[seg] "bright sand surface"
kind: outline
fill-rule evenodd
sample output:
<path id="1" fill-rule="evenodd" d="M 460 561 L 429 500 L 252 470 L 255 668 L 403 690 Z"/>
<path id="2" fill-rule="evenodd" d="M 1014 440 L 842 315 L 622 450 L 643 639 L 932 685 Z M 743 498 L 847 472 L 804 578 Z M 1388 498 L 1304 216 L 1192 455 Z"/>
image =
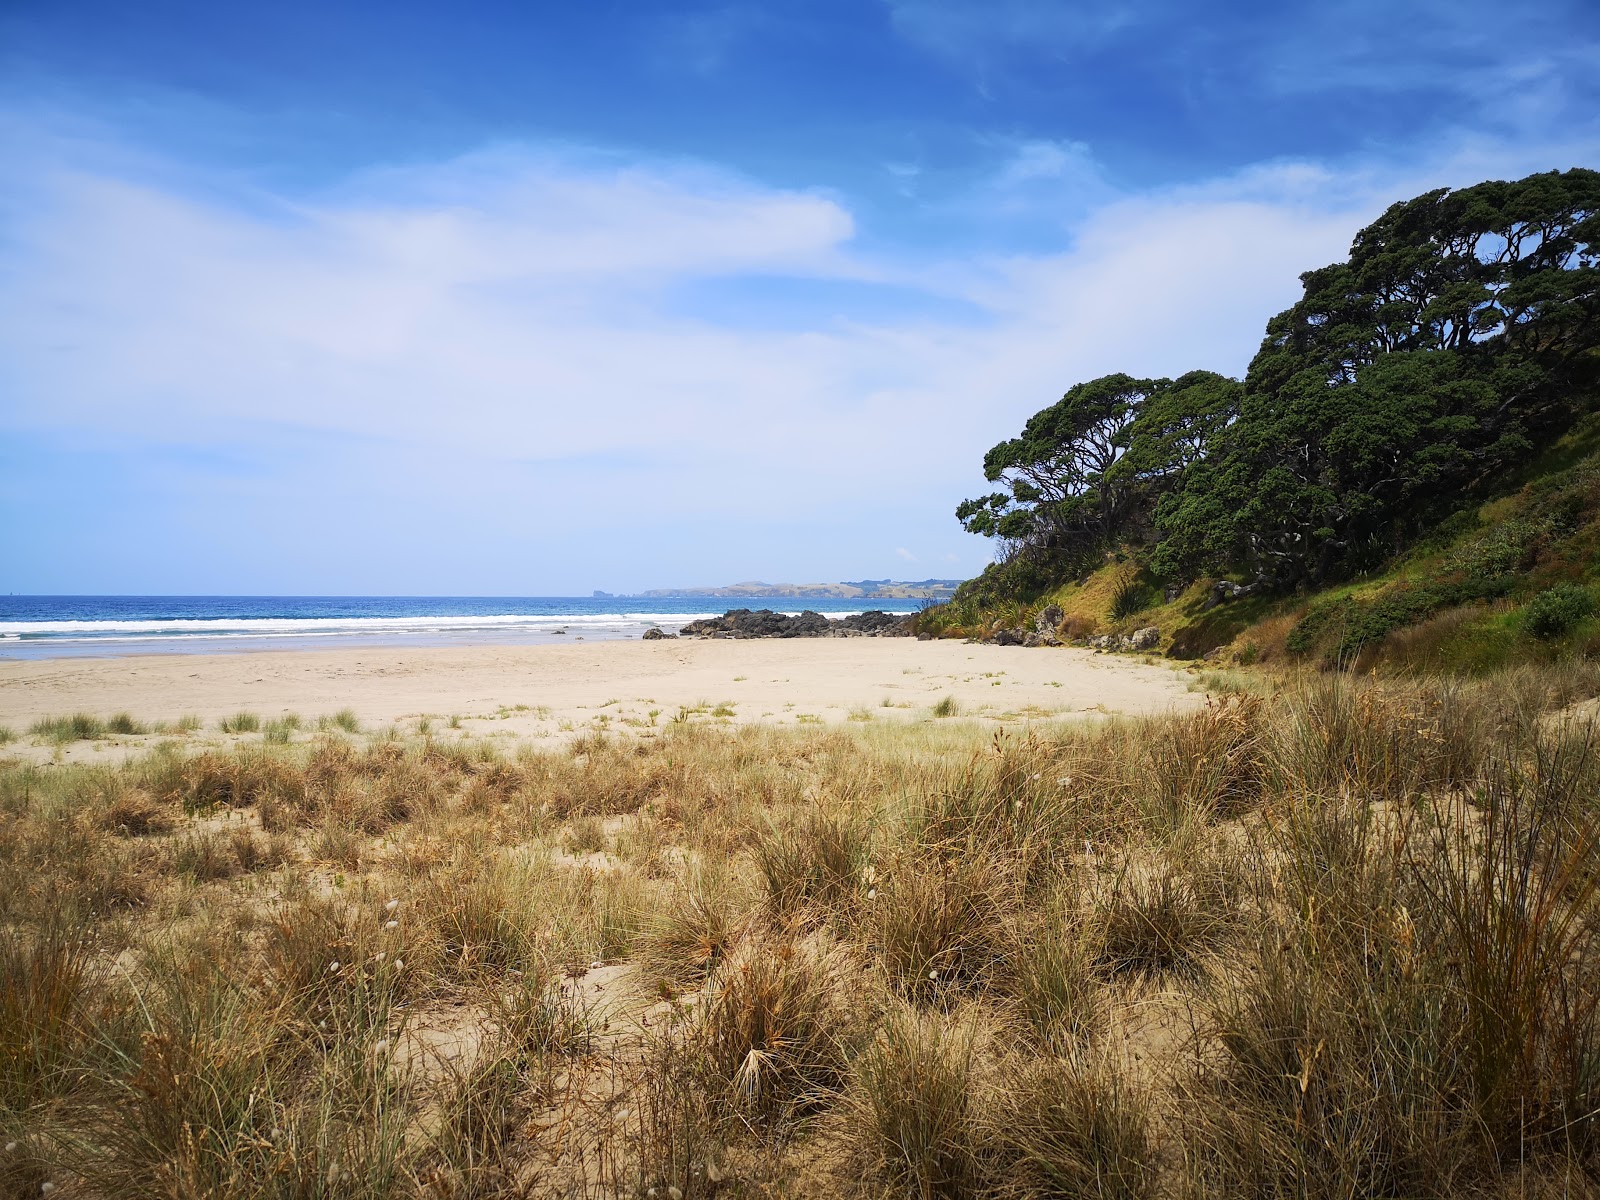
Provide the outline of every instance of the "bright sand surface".
<path id="1" fill-rule="evenodd" d="M 1006 722 L 1101 714 L 1137 714 L 1198 705 L 1202 697 L 1187 690 L 1189 676 L 1162 663 L 1068 648 L 1037 649 L 908 639 L 853 639 L 607 641 L 568 645 L 355 649 L 0 662 L 0 723 L 21 735 L 39 718 L 82 712 L 102 717 L 125 712 L 144 722 L 170 721 L 193 713 L 214 730 L 218 719 L 245 710 L 269 720 L 293 712 L 308 721 L 349 707 L 367 728 L 432 718 L 438 730 L 454 715 L 463 731 L 548 741 L 599 728 L 621 731 L 662 725 L 681 714 L 694 721 L 799 723 L 928 719 L 935 703 L 953 696 L 959 716 Z"/>

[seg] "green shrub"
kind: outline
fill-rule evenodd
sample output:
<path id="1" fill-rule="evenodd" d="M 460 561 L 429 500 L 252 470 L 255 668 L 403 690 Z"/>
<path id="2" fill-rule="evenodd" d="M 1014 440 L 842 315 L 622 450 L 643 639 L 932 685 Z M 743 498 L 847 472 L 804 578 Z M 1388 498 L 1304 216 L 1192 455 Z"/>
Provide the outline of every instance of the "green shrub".
<path id="1" fill-rule="evenodd" d="M 1596 605 L 1593 595 L 1583 587 L 1570 584 L 1561 584 L 1540 593 L 1524 608 L 1523 619 L 1524 628 L 1532 637 L 1548 641 L 1561 637 L 1581 621 L 1594 613 Z"/>

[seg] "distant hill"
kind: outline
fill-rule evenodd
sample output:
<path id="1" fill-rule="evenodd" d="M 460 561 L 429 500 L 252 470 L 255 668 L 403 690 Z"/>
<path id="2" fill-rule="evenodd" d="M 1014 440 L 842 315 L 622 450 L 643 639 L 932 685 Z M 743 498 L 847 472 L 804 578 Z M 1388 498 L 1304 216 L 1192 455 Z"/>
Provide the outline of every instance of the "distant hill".
<path id="1" fill-rule="evenodd" d="M 648 590 L 638 595 L 649 598 L 699 597 L 731 599 L 823 598 L 832 599 L 949 599 L 962 581 L 949 579 L 930 579 L 918 581 L 899 581 L 884 579 L 823 583 L 799 584 L 785 583 L 771 584 L 759 581 L 747 581 L 719 587 L 707 586 Z"/>

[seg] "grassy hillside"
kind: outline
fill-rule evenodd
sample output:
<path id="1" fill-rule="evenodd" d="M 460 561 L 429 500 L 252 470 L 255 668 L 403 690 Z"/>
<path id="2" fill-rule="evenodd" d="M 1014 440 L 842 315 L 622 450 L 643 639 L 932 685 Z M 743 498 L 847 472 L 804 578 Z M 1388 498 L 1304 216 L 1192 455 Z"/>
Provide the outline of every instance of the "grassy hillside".
<path id="1" fill-rule="evenodd" d="M 1014 565 L 997 567 L 963 587 L 951 603 L 921 614 L 919 629 L 940 636 L 991 638 L 999 628 L 1033 628 L 1038 615 L 1053 604 L 1064 612 L 1058 636 L 1069 642 L 1156 625 L 1164 652 L 1179 658 L 1219 657 L 1231 662 L 1304 662 L 1327 666 L 1429 670 L 1479 674 L 1517 663 L 1536 663 L 1600 651 L 1600 420 L 1592 417 L 1491 491 L 1487 501 L 1455 513 L 1420 544 L 1382 570 L 1326 590 L 1279 596 L 1251 596 L 1215 605 L 1211 580 L 1203 579 L 1168 598 L 1133 548 L 1112 554 L 1087 576 L 1054 587 Z"/>

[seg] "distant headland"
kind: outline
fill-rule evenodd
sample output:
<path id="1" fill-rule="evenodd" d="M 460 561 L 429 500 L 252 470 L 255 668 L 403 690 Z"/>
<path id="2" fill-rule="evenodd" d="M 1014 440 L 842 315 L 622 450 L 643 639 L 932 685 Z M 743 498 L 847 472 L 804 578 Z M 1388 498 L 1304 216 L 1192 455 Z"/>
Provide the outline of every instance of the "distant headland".
<path id="1" fill-rule="evenodd" d="M 951 579 L 929 579 L 918 581 L 902 581 L 884 579 L 804 584 L 781 583 L 773 584 L 757 581 L 747 581 L 720 587 L 706 586 L 648 590 L 636 595 L 647 598 L 709 597 L 718 598 L 792 598 L 870 599 L 949 599 L 962 581 Z M 593 593 L 595 598 L 613 598 L 612 594 L 598 590 Z"/>

